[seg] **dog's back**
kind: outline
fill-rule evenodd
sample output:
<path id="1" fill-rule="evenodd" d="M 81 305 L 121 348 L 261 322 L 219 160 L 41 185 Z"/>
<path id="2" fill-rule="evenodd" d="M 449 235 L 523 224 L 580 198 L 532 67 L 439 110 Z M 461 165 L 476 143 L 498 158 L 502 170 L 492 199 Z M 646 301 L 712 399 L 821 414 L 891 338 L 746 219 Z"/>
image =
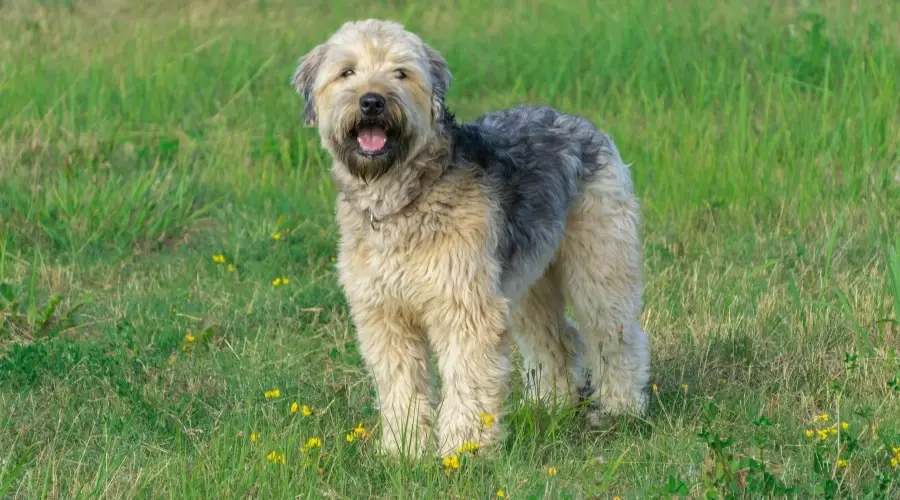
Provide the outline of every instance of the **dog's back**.
<path id="1" fill-rule="evenodd" d="M 586 181 L 613 162 L 621 162 L 614 144 L 587 119 L 562 113 L 550 107 L 522 106 L 487 114 L 467 124 L 454 127 L 453 134 L 457 164 L 470 165 L 478 171 L 492 199 L 496 201 L 503 220 L 499 227 L 497 256 L 503 265 L 503 286 L 505 295 L 513 299 L 543 272 L 561 243 L 569 214 Z"/>

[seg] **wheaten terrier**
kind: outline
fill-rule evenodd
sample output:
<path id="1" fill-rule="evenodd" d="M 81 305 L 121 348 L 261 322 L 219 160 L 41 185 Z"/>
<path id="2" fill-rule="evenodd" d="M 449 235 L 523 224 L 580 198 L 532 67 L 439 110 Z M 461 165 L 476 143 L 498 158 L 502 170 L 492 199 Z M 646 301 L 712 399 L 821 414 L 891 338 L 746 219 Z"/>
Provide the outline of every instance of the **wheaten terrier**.
<path id="1" fill-rule="evenodd" d="M 483 448 L 496 443 L 508 380 L 510 339 L 514 339 L 524 359 L 526 388 L 533 398 L 573 401 L 586 396 L 605 414 L 643 414 L 647 404 L 645 389 L 649 376 L 648 337 L 639 324 L 643 287 L 638 205 L 627 168 L 610 138 L 587 120 L 546 107 L 525 106 L 494 112 L 464 124 L 456 122 L 444 103 L 451 76 L 443 56 L 397 23 L 377 20 L 349 22 L 302 58 L 292 82 L 305 103 L 305 123 L 317 126 L 322 143 L 333 157 L 332 174 L 338 191 L 336 209 L 340 230 L 339 273 L 358 335 L 361 352 L 377 388 L 382 425 L 382 447 L 389 453 L 425 451 L 434 443 L 439 454 L 451 454 L 470 440 Z M 430 351 L 435 352 L 442 381 L 440 403 L 433 407 L 427 366 Z M 566 300 L 573 306 L 574 324 L 564 317 Z"/>

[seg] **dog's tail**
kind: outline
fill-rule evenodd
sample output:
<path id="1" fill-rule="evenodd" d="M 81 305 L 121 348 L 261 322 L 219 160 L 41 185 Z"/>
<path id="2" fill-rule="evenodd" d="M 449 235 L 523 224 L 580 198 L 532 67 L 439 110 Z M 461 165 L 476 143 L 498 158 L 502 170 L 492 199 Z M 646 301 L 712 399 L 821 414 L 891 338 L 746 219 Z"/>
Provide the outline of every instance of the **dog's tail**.
<path id="1" fill-rule="evenodd" d="M 596 127 L 590 120 L 580 117 L 575 117 L 571 123 L 571 134 L 577 141 L 581 151 L 577 175 L 582 180 L 592 177 L 598 170 L 608 168 L 621 168 L 628 169 L 628 165 L 624 164 L 617 146 L 609 135 L 604 131 Z"/>

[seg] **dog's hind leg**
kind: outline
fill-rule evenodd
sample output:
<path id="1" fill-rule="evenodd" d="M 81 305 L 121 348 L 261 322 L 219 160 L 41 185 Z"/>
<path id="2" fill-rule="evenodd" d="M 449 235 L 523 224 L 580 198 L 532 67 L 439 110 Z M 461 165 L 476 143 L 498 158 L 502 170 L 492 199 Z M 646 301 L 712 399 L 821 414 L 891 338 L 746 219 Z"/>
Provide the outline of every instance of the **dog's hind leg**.
<path id="1" fill-rule="evenodd" d="M 570 213 L 563 241 L 558 253 L 563 293 L 572 304 L 585 346 L 585 361 L 600 409 L 604 414 L 643 414 L 647 405 L 646 385 L 649 381 L 648 335 L 640 328 L 639 317 L 642 305 L 642 282 L 638 203 L 633 194 L 627 169 L 613 149 L 612 155 L 602 155 L 599 159 L 603 164 L 583 186 L 581 196 L 574 204 Z"/>
<path id="2" fill-rule="evenodd" d="M 581 337 L 577 329 L 564 317 L 565 301 L 560 287 L 558 268 L 552 264 L 542 277 L 525 292 L 511 311 L 511 329 L 524 362 L 523 376 L 527 397 L 546 403 L 565 404 L 576 401 L 584 381 L 581 356 L 583 349 Z"/>

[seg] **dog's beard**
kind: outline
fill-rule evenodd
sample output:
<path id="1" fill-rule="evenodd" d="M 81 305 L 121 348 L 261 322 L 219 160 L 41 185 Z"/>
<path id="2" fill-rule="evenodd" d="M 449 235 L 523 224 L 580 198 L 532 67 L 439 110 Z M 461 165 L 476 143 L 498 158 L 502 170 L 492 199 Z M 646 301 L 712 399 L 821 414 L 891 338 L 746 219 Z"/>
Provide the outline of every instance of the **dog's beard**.
<path id="1" fill-rule="evenodd" d="M 407 130 L 405 119 L 401 113 L 389 107 L 383 115 L 375 118 L 367 118 L 357 115 L 352 115 L 341 124 L 335 154 L 346 167 L 350 173 L 366 182 L 372 181 L 386 174 L 392 167 L 406 159 L 410 147 L 414 140 L 413 134 Z"/>

